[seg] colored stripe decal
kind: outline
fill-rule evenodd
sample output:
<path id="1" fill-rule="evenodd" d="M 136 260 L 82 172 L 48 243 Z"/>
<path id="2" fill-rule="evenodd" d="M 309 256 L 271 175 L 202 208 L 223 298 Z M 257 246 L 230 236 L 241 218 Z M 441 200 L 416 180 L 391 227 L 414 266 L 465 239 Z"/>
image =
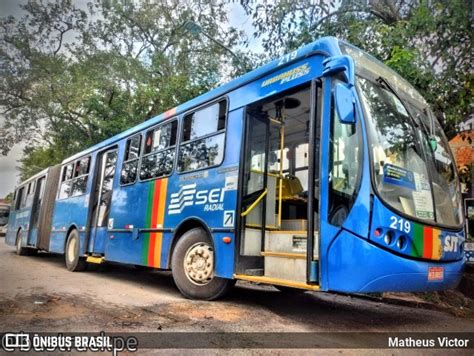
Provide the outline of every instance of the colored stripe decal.
<path id="1" fill-rule="evenodd" d="M 441 231 L 439 230 L 433 229 L 433 235 L 432 254 L 432 258 L 438 260 L 440 260 L 442 256 L 442 252 L 441 241 L 440 237 Z"/>
<path id="2" fill-rule="evenodd" d="M 154 188 L 154 184 L 150 184 L 149 193 L 148 191 L 147 212 L 146 217 L 145 226 L 149 227 L 151 224 L 151 214 L 153 203 Z M 142 255 L 142 260 L 143 264 L 148 265 L 148 257 L 149 245 L 150 235 L 151 234 L 148 233 L 144 234 L 144 241 Z"/>
<path id="3" fill-rule="evenodd" d="M 413 224 L 413 231 L 412 240 L 413 246 L 411 252 L 411 256 L 419 258 L 431 259 L 436 260 L 440 260 L 442 256 L 441 235 L 441 230 L 436 229 L 426 226 L 419 224 Z"/>
<path id="4" fill-rule="evenodd" d="M 167 179 L 156 180 L 149 183 L 150 185 L 148 196 L 148 203 L 146 219 L 146 227 L 155 229 L 164 227 L 164 216 L 166 203 Z M 158 268 L 161 267 L 162 238 L 164 234 L 161 232 L 151 232 L 146 234 L 146 240 L 143 248 L 142 261 L 145 265 Z"/>
<path id="5" fill-rule="evenodd" d="M 427 258 L 430 259 L 432 258 L 433 246 L 433 230 L 429 227 L 424 226 L 424 235 L 423 242 L 424 240 L 423 247 L 423 258 Z"/>
<path id="6" fill-rule="evenodd" d="M 413 249 L 411 255 L 414 257 L 421 257 L 423 252 L 423 226 L 418 224 L 414 224 L 413 235 Z"/>

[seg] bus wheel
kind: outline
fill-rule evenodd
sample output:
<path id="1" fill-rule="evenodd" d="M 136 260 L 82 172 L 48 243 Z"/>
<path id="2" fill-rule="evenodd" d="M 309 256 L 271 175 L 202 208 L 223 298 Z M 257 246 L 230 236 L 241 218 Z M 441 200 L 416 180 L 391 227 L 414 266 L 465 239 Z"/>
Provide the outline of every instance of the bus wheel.
<path id="1" fill-rule="evenodd" d="M 68 270 L 73 272 L 86 270 L 87 263 L 85 259 L 79 256 L 80 250 L 80 243 L 79 234 L 76 230 L 72 230 L 68 236 L 66 245 L 65 254 L 65 260 L 66 266 Z"/>
<path id="2" fill-rule="evenodd" d="M 186 297 L 191 299 L 212 300 L 223 296 L 235 282 L 235 281 L 214 276 L 214 254 L 212 245 L 206 232 L 200 228 L 195 228 L 186 232 L 178 241 L 174 249 L 172 257 L 172 272 L 175 283 L 182 294 Z"/>
<path id="3" fill-rule="evenodd" d="M 27 248 L 21 246 L 22 244 L 22 232 L 20 229 L 17 234 L 16 245 L 16 254 L 20 256 L 23 256 L 28 255 L 28 251 L 29 252 Z"/>

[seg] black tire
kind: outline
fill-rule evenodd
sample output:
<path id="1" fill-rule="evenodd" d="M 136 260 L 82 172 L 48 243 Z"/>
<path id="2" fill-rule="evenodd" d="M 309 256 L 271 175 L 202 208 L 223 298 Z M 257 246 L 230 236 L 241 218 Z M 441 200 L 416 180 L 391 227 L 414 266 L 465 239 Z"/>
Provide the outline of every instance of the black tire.
<path id="1" fill-rule="evenodd" d="M 216 277 L 214 275 L 214 258 L 212 242 L 207 233 L 202 228 L 193 228 L 185 233 L 178 241 L 173 251 L 171 264 L 173 277 L 176 285 L 182 294 L 189 299 L 213 300 L 223 296 L 235 283 L 234 280 Z M 197 257 L 198 261 L 193 266 L 203 261 L 206 269 L 202 274 L 198 272 L 199 275 L 206 280 L 195 280 L 191 275 L 196 270 L 194 269 L 190 272 L 185 271 L 185 259 L 188 253 L 193 254 L 194 250 L 196 252 L 193 256 Z M 187 258 L 195 260 L 190 254 Z M 212 260 L 209 262 L 210 256 L 212 252 Z M 199 251 L 203 252 L 200 256 Z"/>
<path id="2" fill-rule="evenodd" d="M 17 234 L 16 243 L 16 254 L 20 256 L 24 256 L 28 255 L 28 251 L 29 252 L 27 248 L 21 246 L 22 240 L 22 230 L 19 230 Z"/>
<path id="3" fill-rule="evenodd" d="M 84 271 L 87 267 L 87 263 L 84 258 L 79 256 L 80 250 L 80 240 L 78 231 L 74 229 L 69 233 L 65 249 L 65 263 L 68 270 L 74 272 Z"/>

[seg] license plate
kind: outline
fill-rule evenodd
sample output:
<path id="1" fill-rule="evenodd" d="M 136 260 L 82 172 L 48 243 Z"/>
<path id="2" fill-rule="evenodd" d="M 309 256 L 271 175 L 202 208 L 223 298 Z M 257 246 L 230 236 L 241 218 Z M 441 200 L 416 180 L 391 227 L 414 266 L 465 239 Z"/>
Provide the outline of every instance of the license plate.
<path id="1" fill-rule="evenodd" d="M 428 280 L 431 281 L 442 281 L 444 278 L 444 267 L 429 267 L 428 272 Z"/>
<path id="2" fill-rule="evenodd" d="M 473 242 L 467 243 L 468 242 L 464 243 L 464 250 L 467 251 L 474 251 L 474 244 Z"/>

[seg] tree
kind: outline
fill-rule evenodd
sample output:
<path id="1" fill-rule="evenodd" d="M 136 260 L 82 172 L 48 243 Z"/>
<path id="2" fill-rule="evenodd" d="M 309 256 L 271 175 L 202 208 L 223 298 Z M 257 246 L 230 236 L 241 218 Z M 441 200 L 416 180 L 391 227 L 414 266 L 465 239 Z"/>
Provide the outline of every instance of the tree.
<path id="1" fill-rule="evenodd" d="M 236 75 L 230 64 L 232 60 L 222 48 L 206 38 L 191 36 L 183 26 L 189 20 L 199 23 L 206 33 L 231 48 L 244 40 L 241 33 L 232 28 L 222 26 L 226 23 L 226 14 L 222 0 L 209 0 L 191 3 L 174 0 L 156 2 L 114 1 L 92 1 L 86 9 L 77 8 L 72 0 L 30 0 L 23 8 L 27 14 L 21 19 L 10 17 L 0 19 L 0 111 L 5 121 L 0 128 L 0 148 L 5 155 L 13 144 L 23 141 L 28 143 L 20 167 L 22 179 L 73 154 L 194 97 L 216 85 L 223 75 Z"/>
<path id="2" fill-rule="evenodd" d="M 393 0 L 341 0 L 337 1 L 311 0 L 290 1 L 284 0 L 274 3 L 255 3 L 243 0 L 243 5 L 252 17 L 256 30 L 255 35 L 261 38 L 267 53 L 273 58 L 323 36 L 331 35 L 347 41 L 365 50 L 384 62 L 410 81 L 425 97 L 442 123 L 449 136 L 453 136 L 456 123 L 467 117 L 471 110 L 473 91 L 473 80 L 471 56 L 472 33 L 470 19 L 472 8 L 472 2 L 460 0 L 437 0 L 427 1 Z"/>

